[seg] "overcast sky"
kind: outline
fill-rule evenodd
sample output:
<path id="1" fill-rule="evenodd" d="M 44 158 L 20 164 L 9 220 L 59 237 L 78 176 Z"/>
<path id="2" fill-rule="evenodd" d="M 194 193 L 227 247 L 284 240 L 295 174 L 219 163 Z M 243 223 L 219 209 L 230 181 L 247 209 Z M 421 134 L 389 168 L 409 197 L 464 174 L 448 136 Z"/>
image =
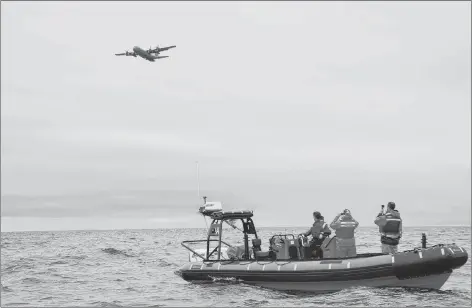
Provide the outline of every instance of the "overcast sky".
<path id="1" fill-rule="evenodd" d="M 371 226 L 381 204 L 395 200 L 406 225 L 470 225 L 471 190 L 471 4 L 466 2 L 175 2 L 1 2 L 1 159 L 2 231 L 24 230 L 144 228 L 205 226 L 195 212 L 198 205 L 195 160 L 200 162 L 200 188 L 211 200 L 220 199 L 226 208 L 255 208 L 255 226 L 311 226 L 313 210 L 319 210 L 329 222 L 344 208 L 349 208 L 362 226 Z M 151 63 L 141 58 L 113 56 L 135 46 L 148 47 L 178 45 L 165 53 L 171 57 Z"/>

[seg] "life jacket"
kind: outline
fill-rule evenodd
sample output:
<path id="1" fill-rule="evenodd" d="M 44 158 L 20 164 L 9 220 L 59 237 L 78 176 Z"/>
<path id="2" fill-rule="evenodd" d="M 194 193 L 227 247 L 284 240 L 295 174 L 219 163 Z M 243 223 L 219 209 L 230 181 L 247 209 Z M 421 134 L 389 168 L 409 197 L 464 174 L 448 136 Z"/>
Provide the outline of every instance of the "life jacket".
<path id="1" fill-rule="evenodd" d="M 381 226 L 379 228 L 380 233 L 384 236 L 392 238 L 399 238 L 401 234 L 402 228 L 402 220 L 398 211 L 394 210 L 390 212 L 388 212 L 384 215 L 384 219 L 385 223 Z"/>
<path id="2" fill-rule="evenodd" d="M 321 233 L 327 234 L 327 235 L 331 234 L 331 231 L 328 226 L 327 223 L 325 223 L 323 219 L 321 219 L 316 221 L 315 221 L 313 225 L 309 231 L 313 237 L 313 238 L 317 238 L 320 234 Z"/>
<path id="3" fill-rule="evenodd" d="M 335 231 L 336 235 L 337 238 L 348 239 L 354 238 L 354 231 L 357 227 L 358 226 L 358 222 L 353 219 L 351 215 L 342 215 L 342 216 L 332 223 L 331 226 Z"/>

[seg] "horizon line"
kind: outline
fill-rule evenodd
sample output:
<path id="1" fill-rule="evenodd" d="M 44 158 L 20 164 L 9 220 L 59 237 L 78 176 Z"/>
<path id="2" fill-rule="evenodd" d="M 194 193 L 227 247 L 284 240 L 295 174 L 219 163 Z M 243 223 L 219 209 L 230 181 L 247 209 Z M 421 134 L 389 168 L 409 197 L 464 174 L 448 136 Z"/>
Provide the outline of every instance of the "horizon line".
<path id="1" fill-rule="evenodd" d="M 170 227 L 162 227 L 158 228 L 130 228 L 108 229 L 79 229 L 57 230 L 29 230 L 7 231 L 1 231 L 0 234 L 7 233 L 35 232 L 55 232 L 88 231 L 98 231 L 102 232 L 111 231 L 132 231 L 155 230 L 165 230 L 178 229 L 176 230 L 185 229 L 201 229 L 206 230 L 206 227 Z M 465 227 L 472 228 L 472 225 L 454 224 L 449 225 L 425 225 L 405 226 L 402 228 L 406 229 L 413 228 L 421 228 L 432 227 L 436 228 L 443 227 Z M 256 229 L 260 229 L 275 228 L 280 229 L 284 228 L 286 229 L 290 228 L 304 229 L 307 227 L 305 226 L 264 226 L 260 227 L 256 227 Z M 379 228 L 376 226 L 360 226 L 357 228 Z M 228 227 L 222 229 L 232 229 Z"/>

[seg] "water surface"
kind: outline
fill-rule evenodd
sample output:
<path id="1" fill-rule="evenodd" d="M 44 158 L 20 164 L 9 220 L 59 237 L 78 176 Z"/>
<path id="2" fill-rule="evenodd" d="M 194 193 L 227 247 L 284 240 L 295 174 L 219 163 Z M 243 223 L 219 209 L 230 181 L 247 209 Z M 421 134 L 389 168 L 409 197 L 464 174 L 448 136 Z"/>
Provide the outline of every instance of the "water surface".
<path id="1" fill-rule="evenodd" d="M 199 284 L 186 282 L 173 273 L 188 260 L 188 251 L 179 244 L 182 240 L 205 239 L 206 229 L 158 229 L 152 230 L 79 231 L 44 232 L 2 232 L 1 237 L 1 306 L 44 307 L 86 306 L 90 307 L 137 306 L 141 307 L 164 306 L 269 306 L 273 307 L 290 306 L 424 306 L 471 306 L 471 275 L 470 260 L 461 268 L 455 271 L 440 291 L 410 290 L 399 288 L 374 289 L 361 287 L 323 295 L 292 293 L 271 290 L 232 281 L 225 281 L 209 284 Z M 429 244 L 448 243 L 454 242 L 467 250 L 470 256 L 471 236 L 471 227 L 405 227 L 400 251 L 420 246 L 422 232 L 427 232 Z M 380 243 L 376 228 L 361 228 L 357 230 L 358 253 L 380 251 Z M 258 232 L 264 243 L 263 248 L 267 249 L 270 235 L 286 231 L 281 228 L 261 228 Z M 241 234 L 235 230 L 224 230 L 224 237 L 228 243 L 243 243 Z M 295 228 L 287 231 L 299 233 L 306 230 Z"/>

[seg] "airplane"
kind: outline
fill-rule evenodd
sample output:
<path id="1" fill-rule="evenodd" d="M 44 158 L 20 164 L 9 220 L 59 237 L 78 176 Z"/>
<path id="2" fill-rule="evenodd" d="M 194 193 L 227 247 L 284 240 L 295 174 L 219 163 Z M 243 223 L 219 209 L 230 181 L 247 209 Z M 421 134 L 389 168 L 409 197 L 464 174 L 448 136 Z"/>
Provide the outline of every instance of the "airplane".
<path id="1" fill-rule="evenodd" d="M 149 50 L 145 50 L 141 48 L 138 46 L 134 46 L 133 48 L 133 52 L 126 51 L 125 53 L 120 53 L 114 55 L 118 56 L 131 56 L 135 57 L 139 56 L 151 62 L 153 62 L 157 59 L 167 58 L 169 56 L 158 56 L 161 51 L 169 50 L 168 49 L 176 47 L 175 45 L 173 46 L 165 47 L 161 48 L 157 47 L 155 49 L 149 48 Z"/>

